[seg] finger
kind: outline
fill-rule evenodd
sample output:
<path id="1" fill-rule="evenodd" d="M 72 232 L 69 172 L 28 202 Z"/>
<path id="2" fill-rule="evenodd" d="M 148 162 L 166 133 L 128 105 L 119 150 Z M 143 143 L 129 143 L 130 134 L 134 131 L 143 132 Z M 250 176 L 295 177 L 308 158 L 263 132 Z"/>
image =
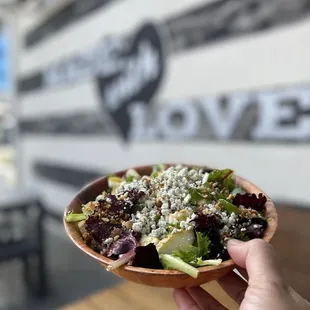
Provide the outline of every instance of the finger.
<path id="1" fill-rule="evenodd" d="M 220 285 L 226 292 L 229 296 L 239 304 L 241 303 L 244 298 L 244 295 L 248 286 L 247 282 L 246 282 L 239 276 L 234 272 L 230 272 L 230 273 L 221 278 L 217 280 Z"/>
<path id="2" fill-rule="evenodd" d="M 236 240 L 232 240 L 228 242 L 228 251 L 231 257 L 237 265 L 241 267 L 246 269 L 249 276 L 249 281 L 256 284 L 260 284 L 265 282 L 274 283 L 283 283 L 283 276 L 281 271 L 277 264 L 274 250 L 272 246 L 268 243 L 260 239 L 254 239 L 248 242 L 243 242 Z"/>
<path id="3" fill-rule="evenodd" d="M 196 302 L 191 296 L 187 290 L 183 289 L 175 289 L 173 293 L 173 296 L 175 301 L 177 305 L 180 310 L 201 310 L 201 309 Z"/>
<path id="4" fill-rule="evenodd" d="M 195 287 L 193 288 L 188 288 L 186 289 L 193 299 L 202 310 L 208 310 L 206 309 L 215 310 L 228 310 L 212 296 L 210 294 L 200 287 Z"/>

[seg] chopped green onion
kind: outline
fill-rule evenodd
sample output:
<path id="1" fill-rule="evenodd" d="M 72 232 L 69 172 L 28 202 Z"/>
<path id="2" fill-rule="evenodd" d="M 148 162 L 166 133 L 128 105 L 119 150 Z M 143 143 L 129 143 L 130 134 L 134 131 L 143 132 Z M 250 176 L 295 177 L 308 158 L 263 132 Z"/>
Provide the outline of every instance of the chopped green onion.
<path id="1" fill-rule="evenodd" d="M 108 179 L 108 184 L 110 188 L 117 187 L 118 187 L 123 180 L 123 179 L 117 176 L 109 176 Z"/>
<path id="2" fill-rule="evenodd" d="M 152 178 L 156 178 L 159 174 L 159 172 L 157 171 L 153 171 L 150 177 Z"/>
<path id="3" fill-rule="evenodd" d="M 197 266 L 216 266 L 221 264 L 222 262 L 222 260 L 220 259 L 216 259 L 202 260 L 202 258 L 198 258 L 197 262 L 194 264 Z"/>
<path id="4" fill-rule="evenodd" d="M 127 169 L 126 176 L 126 180 L 127 182 L 131 182 L 135 179 L 137 180 L 141 179 L 141 177 L 139 173 L 135 170 L 133 169 L 129 169 L 128 171 Z"/>
<path id="5" fill-rule="evenodd" d="M 74 214 L 75 213 L 69 213 L 66 217 L 66 221 L 69 222 L 76 222 L 84 220 L 86 220 L 87 216 L 82 213 L 78 213 Z"/>

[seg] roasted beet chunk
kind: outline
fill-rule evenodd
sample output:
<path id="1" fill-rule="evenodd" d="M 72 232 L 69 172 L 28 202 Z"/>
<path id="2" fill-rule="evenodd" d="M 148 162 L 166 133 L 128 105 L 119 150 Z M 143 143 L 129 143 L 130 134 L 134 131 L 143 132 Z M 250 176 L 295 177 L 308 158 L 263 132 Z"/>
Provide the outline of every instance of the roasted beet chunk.
<path id="1" fill-rule="evenodd" d="M 243 223 L 243 227 L 245 230 L 243 231 L 244 235 L 248 237 L 250 239 L 258 238 L 262 238 L 266 229 L 268 225 L 267 221 L 263 218 L 256 217 L 248 220 Z"/>
<path id="2" fill-rule="evenodd" d="M 116 213 L 123 217 L 127 215 L 127 214 L 131 214 L 132 210 L 134 206 L 144 194 L 145 193 L 140 191 L 134 190 L 130 190 L 132 191 L 128 191 L 124 192 L 125 199 L 121 199 L 115 195 L 109 194 L 105 197 L 105 202 L 106 202 L 111 205 L 109 212 L 114 213 Z"/>
<path id="3" fill-rule="evenodd" d="M 206 232 L 212 228 L 216 228 L 220 229 L 223 228 L 223 225 L 220 220 L 218 216 L 214 215 L 205 215 L 201 213 L 196 213 L 197 217 L 193 220 L 195 223 L 195 230 L 198 232 L 202 232 L 202 233 Z"/>
<path id="4" fill-rule="evenodd" d="M 108 222 L 108 223 L 103 222 L 101 219 L 96 216 L 89 216 L 87 220 L 85 222 L 85 228 L 94 239 L 99 243 L 101 243 L 110 236 L 111 231 L 115 228 L 115 226 Z"/>
<path id="5" fill-rule="evenodd" d="M 261 193 L 257 196 L 254 194 L 249 194 L 247 193 L 243 194 L 237 194 L 233 200 L 233 204 L 237 206 L 243 205 L 245 208 L 251 208 L 259 212 L 263 212 L 265 209 L 265 205 L 267 201 L 267 198 Z"/>
<path id="6" fill-rule="evenodd" d="M 109 194 L 103 199 L 98 202 L 94 214 L 90 216 L 85 223 L 85 228 L 88 233 L 100 244 L 101 244 L 107 239 L 111 237 L 114 238 L 114 237 L 122 235 L 122 221 L 127 221 L 130 217 L 131 212 L 133 207 L 144 194 L 145 193 L 134 190 L 125 193 L 124 197 L 117 197 L 119 196 Z"/>
<path id="7" fill-rule="evenodd" d="M 138 244 L 135 238 L 131 233 L 127 232 L 119 239 L 113 243 L 109 251 L 108 256 L 118 256 L 129 252 L 135 250 L 138 245 Z"/>
<path id="8" fill-rule="evenodd" d="M 194 218 L 195 226 L 195 230 L 196 232 L 200 232 L 207 235 L 211 242 L 210 251 L 210 258 L 214 258 L 223 250 L 223 246 L 221 242 L 220 229 L 223 228 L 223 224 L 222 224 L 217 216 L 213 215 L 206 215 L 199 213 L 195 220 Z"/>
<path id="9" fill-rule="evenodd" d="M 158 253 L 154 244 L 149 244 L 146 246 L 140 246 L 136 248 L 136 254 L 133 262 L 133 266 L 155 269 L 161 269 L 163 268 L 160 262 Z"/>

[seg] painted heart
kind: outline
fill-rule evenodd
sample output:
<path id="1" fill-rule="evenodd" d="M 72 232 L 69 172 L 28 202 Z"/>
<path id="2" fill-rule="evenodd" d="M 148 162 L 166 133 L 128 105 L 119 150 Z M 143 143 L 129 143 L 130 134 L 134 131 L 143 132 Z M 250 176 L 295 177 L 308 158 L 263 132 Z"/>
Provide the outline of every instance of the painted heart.
<path id="1" fill-rule="evenodd" d="M 132 121 L 128 111 L 129 107 L 136 102 L 142 103 L 146 105 L 150 105 L 154 96 L 158 90 L 164 74 L 164 53 L 162 43 L 161 34 L 153 23 L 146 23 L 139 29 L 133 37 L 128 47 L 123 50 L 118 56 L 118 62 L 122 62 L 122 70 L 116 74 L 108 77 L 102 77 L 98 76 L 96 79 L 97 85 L 101 98 L 101 106 L 103 113 L 108 113 L 118 127 L 123 138 L 127 141 L 129 136 Z"/>

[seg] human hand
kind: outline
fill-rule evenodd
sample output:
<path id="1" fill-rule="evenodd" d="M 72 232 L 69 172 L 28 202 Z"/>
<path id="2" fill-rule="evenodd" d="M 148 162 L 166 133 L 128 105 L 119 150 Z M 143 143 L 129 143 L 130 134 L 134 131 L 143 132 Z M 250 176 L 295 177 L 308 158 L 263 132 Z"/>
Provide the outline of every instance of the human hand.
<path id="1" fill-rule="evenodd" d="M 277 264 L 273 247 L 266 242 L 260 239 L 255 239 L 247 242 L 243 242 L 236 240 L 229 241 L 228 246 L 228 251 L 235 263 L 239 266 L 238 270 L 249 282 L 245 281 L 235 273 L 232 272 L 218 280 L 219 283 L 229 296 L 237 302 L 240 306 L 240 310 L 310 310 L 310 303 L 297 294 L 292 288 L 287 285 L 280 269 Z M 174 292 L 174 298 L 180 310 L 211 310 L 213 309 L 222 310 L 227 309 L 222 305 L 208 293 L 200 287 L 184 289 L 176 289 Z"/>

